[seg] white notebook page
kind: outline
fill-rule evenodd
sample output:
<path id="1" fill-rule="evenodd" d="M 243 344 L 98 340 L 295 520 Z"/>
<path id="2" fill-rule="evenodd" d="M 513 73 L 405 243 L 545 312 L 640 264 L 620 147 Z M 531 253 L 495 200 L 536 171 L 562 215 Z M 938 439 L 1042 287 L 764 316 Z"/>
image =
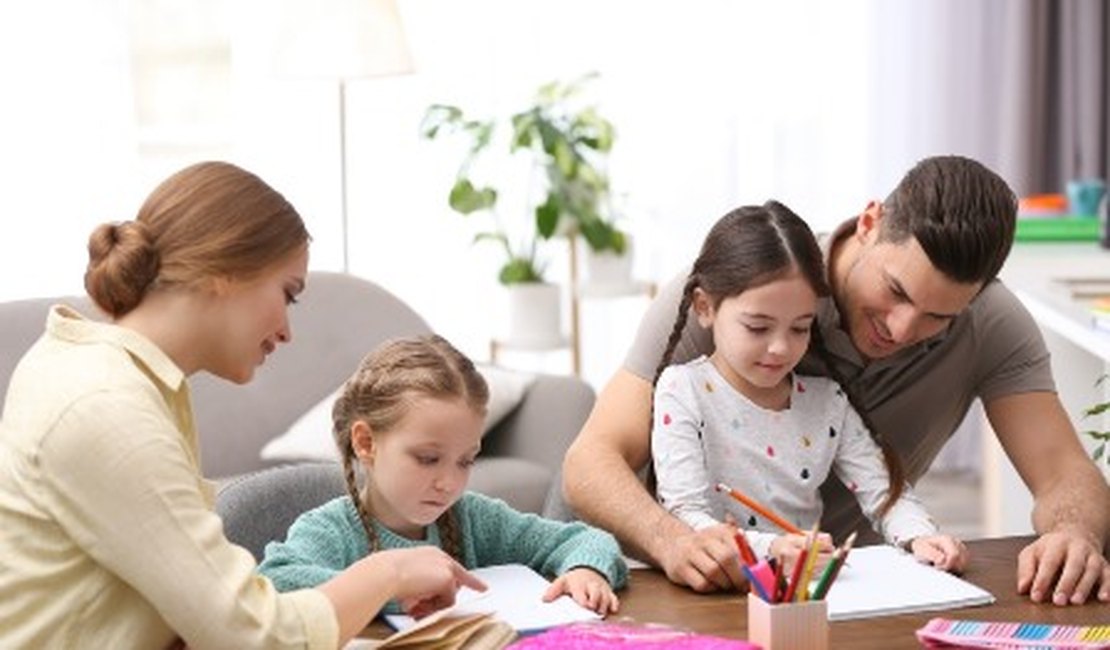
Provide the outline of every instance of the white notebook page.
<path id="1" fill-rule="evenodd" d="M 506 622 L 522 633 L 542 630 L 559 625 L 582 621 L 599 620 L 600 615 L 579 605 L 568 596 L 564 595 L 549 603 L 544 603 L 541 598 L 551 583 L 528 566 L 517 564 L 510 564 L 472 570 L 488 587 L 487 592 L 477 592 L 465 587 L 458 592 L 457 600 L 451 611 L 460 614 L 493 612 L 497 618 Z M 397 630 L 404 630 L 415 622 L 411 617 L 400 615 L 386 615 L 386 621 Z"/>
<path id="2" fill-rule="evenodd" d="M 879 545 L 852 549 L 826 597 L 829 620 L 841 620 L 924 611 L 951 609 L 993 603 L 995 599 L 992 594 L 961 578 L 919 562 L 910 554 L 891 546 Z"/>

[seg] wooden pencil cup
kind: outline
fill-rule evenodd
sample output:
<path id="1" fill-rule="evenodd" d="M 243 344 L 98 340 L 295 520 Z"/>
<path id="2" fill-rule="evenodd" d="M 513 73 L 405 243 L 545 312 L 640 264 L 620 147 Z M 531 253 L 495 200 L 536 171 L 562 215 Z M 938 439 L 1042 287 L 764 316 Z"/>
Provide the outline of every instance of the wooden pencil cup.
<path id="1" fill-rule="evenodd" d="M 761 646 L 766 650 L 829 650 L 829 626 L 827 616 L 827 602 L 823 600 L 772 604 L 768 604 L 752 592 L 747 598 L 748 606 L 748 635 L 750 641 Z"/>

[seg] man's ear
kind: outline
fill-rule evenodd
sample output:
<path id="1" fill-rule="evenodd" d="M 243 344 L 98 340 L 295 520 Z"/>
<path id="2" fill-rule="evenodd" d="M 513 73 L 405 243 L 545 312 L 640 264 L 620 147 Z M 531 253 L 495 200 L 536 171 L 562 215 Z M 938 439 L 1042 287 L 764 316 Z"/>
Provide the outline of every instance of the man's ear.
<path id="1" fill-rule="evenodd" d="M 692 299 L 692 307 L 699 324 L 704 328 L 711 327 L 713 319 L 713 305 L 710 296 L 703 290 L 699 287 L 694 289 Z"/>
<path id="2" fill-rule="evenodd" d="M 863 212 L 857 217 L 855 236 L 862 244 L 877 239 L 883 217 L 883 206 L 881 201 L 875 200 L 871 200 L 867 205 Z"/>
<path id="3" fill-rule="evenodd" d="M 356 458 L 365 463 L 372 463 L 376 453 L 376 449 L 373 431 L 367 423 L 361 420 L 357 420 L 351 424 L 350 436 L 352 449 Z"/>

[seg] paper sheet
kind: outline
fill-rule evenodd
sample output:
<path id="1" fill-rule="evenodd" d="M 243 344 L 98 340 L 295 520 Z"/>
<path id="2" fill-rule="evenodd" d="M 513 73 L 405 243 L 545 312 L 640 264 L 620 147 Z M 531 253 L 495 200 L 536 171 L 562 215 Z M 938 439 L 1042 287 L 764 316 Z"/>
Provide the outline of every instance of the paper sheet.
<path id="1" fill-rule="evenodd" d="M 456 604 L 449 611 L 460 614 L 493 612 L 496 618 L 503 620 L 522 633 L 533 632 L 568 623 L 601 619 L 600 615 L 577 604 L 568 596 L 563 596 L 550 603 L 542 603 L 542 596 L 551 583 L 526 565 L 512 564 L 475 569 L 471 571 L 488 585 L 489 590 L 481 594 L 465 587 L 458 592 Z M 415 622 L 411 617 L 399 615 L 386 615 L 385 620 L 396 629 L 404 630 Z"/>
<path id="2" fill-rule="evenodd" d="M 853 549 L 827 595 L 829 620 L 841 620 L 924 611 L 942 610 L 994 603 L 993 595 L 963 579 L 919 562 L 910 554 L 891 546 L 880 545 Z"/>

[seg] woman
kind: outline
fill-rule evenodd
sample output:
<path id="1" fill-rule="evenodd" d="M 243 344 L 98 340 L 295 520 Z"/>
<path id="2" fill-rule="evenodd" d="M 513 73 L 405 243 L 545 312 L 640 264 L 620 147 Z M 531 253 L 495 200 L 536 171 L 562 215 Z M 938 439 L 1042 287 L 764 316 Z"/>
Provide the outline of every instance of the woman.
<path id="1" fill-rule="evenodd" d="M 28 351 L 12 376 L 0 424 L 0 647 L 111 647 L 160 648 L 184 643 L 192 647 L 336 647 L 350 639 L 391 599 L 421 610 L 449 604 L 460 584 L 482 588 L 482 584 L 439 549 L 423 548 L 373 555 L 317 588 L 282 595 L 256 573 L 252 556 L 227 540 L 213 508 L 213 495 L 201 473 L 187 377 L 202 370 L 236 383 L 246 383 L 266 357 L 291 338 L 286 309 L 305 287 L 309 236 L 299 215 L 282 196 L 257 177 L 230 164 L 209 162 L 188 167 L 164 181 L 148 198 L 134 221 L 100 225 L 90 237 L 85 289 L 112 322 L 93 322 L 62 305 L 50 310 L 44 336 Z"/>

